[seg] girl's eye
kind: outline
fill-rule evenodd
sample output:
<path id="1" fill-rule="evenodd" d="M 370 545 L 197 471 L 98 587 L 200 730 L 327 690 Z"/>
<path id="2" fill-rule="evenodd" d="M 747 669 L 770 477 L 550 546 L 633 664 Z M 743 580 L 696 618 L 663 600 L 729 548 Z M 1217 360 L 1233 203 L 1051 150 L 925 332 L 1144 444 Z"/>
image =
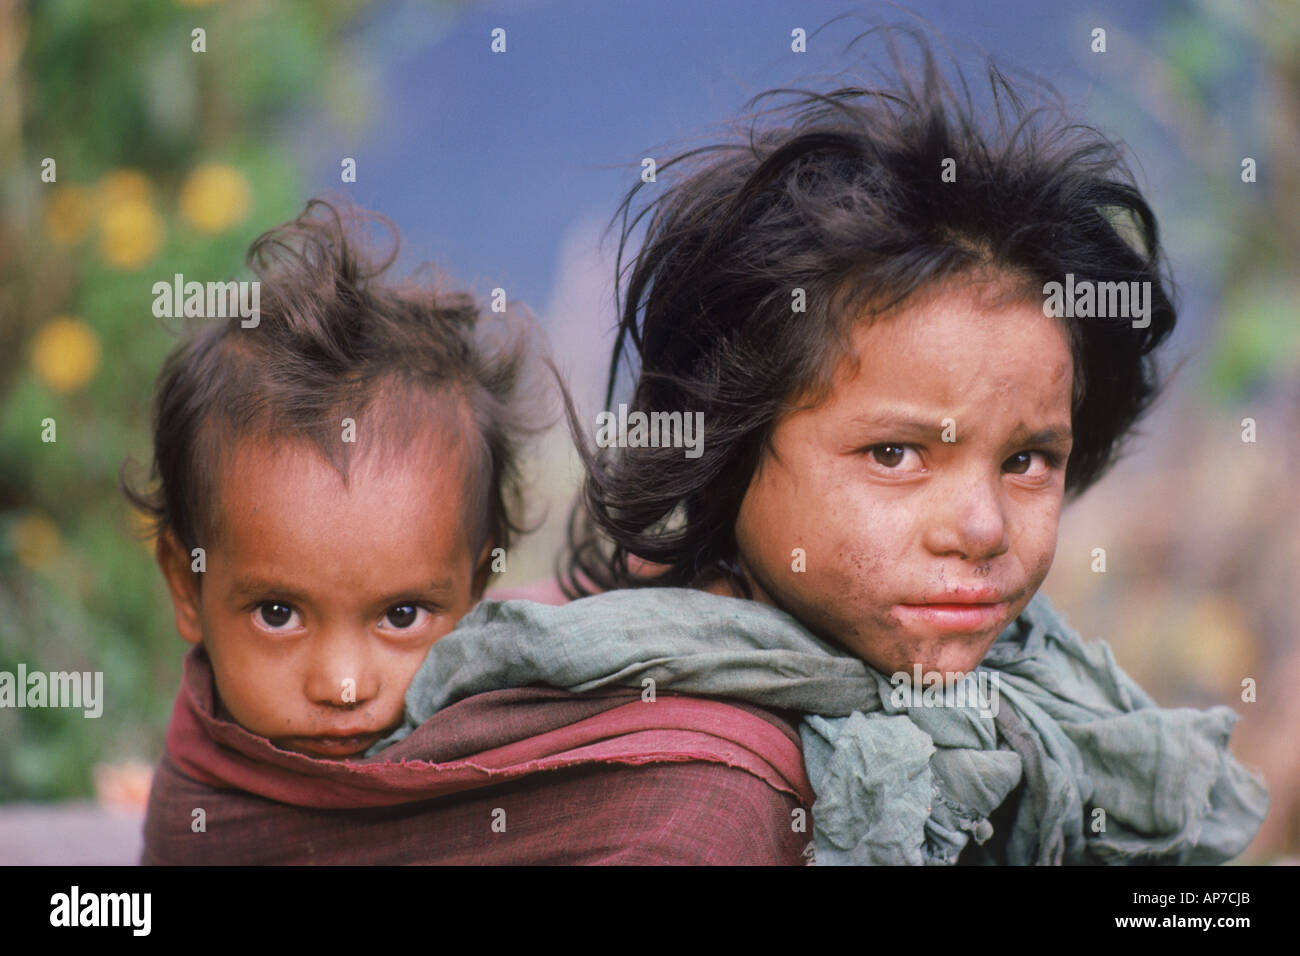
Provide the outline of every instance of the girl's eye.
<path id="1" fill-rule="evenodd" d="M 297 612 L 289 605 L 277 602 L 265 602 L 254 608 L 254 619 L 263 629 L 276 630 L 292 630 L 285 626 L 297 618 Z"/>
<path id="2" fill-rule="evenodd" d="M 425 608 L 409 604 L 402 604 L 388 610 L 381 622 L 381 628 L 386 620 L 395 629 L 402 630 L 412 628 L 417 622 L 421 622 L 427 618 L 429 612 Z"/>
<path id="3" fill-rule="evenodd" d="M 884 444 L 871 447 L 868 451 L 872 459 L 881 466 L 890 470 L 910 471 L 915 469 L 919 463 L 919 456 L 915 450 L 909 446 L 898 444 Z M 909 462 L 909 452 L 911 456 L 910 467 L 906 468 L 899 467 L 905 463 Z"/>
<path id="4" fill-rule="evenodd" d="M 1015 454 L 1004 463 L 1004 470 L 1010 473 L 1032 477 L 1041 477 L 1051 470 L 1053 462 L 1048 455 L 1042 452 L 1025 451 Z"/>

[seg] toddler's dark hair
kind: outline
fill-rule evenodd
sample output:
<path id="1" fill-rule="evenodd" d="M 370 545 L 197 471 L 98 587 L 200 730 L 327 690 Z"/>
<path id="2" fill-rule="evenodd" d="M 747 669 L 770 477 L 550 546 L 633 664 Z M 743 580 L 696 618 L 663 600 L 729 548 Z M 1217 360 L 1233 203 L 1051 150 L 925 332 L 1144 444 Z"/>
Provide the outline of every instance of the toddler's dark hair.
<path id="1" fill-rule="evenodd" d="M 1175 310 L 1167 290 L 1154 214 L 1134 183 L 1117 147 L 1094 129 L 1071 124 L 1053 93 L 1052 108 L 1029 108 L 996 66 L 988 67 L 993 100 L 984 123 L 963 78 L 959 94 L 945 81 L 924 38 L 913 33 L 923 62 L 912 79 L 892 34 L 888 47 L 898 81 L 888 89 L 841 88 L 828 93 L 773 89 L 750 102 L 786 95 L 792 102 L 753 114 L 741 141 L 691 150 L 658 165 L 657 184 L 638 183 L 622 202 L 617 278 L 624 277 L 624 252 L 637 225 L 649 215 L 642 247 L 630 266 L 605 399 L 612 406 L 621 365 L 640 366 L 628 411 L 702 411 L 707 431 L 700 458 L 685 459 L 680 448 L 591 449 L 571 408 L 569 420 L 588 473 L 570 524 L 566 587 L 571 595 L 632 585 L 690 586 L 719 573 L 736 574 L 734 527 L 739 507 L 776 420 L 802 398 L 823 394 L 856 320 L 885 311 L 937 281 L 966 276 L 1000 276 L 1041 304 L 1043 284 L 1071 274 L 1097 282 L 1151 282 L 1150 325 L 1133 329 L 1130 320 L 1067 320 L 1074 361 L 1073 448 L 1066 471 L 1066 495 L 1075 497 L 1099 479 L 1117 456 L 1122 439 L 1156 397 L 1159 382 L 1151 353 L 1175 327 Z M 657 196 L 632 218 L 632 201 L 643 188 Z M 806 313 L 792 313 L 792 292 L 806 294 Z M 946 160 L 954 161 L 955 182 L 942 178 Z"/>
<path id="2" fill-rule="evenodd" d="M 522 494 L 518 455 L 521 442 L 538 427 L 521 408 L 518 394 L 528 338 L 510 322 L 487 328 L 471 295 L 431 286 L 384 281 L 383 275 L 396 259 L 400 237 L 387 217 L 314 198 L 296 219 L 266 232 L 252 243 L 246 259 L 260 284 L 260 321 L 244 328 L 238 315 L 222 322 L 190 319 L 198 325 L 168 356 L 157 379 L 153 402 L 153 484 L 148 490 L 135 489 L 122 472 L 121 489 L 152 520 L 154 534 L 172 532 L 188 552 L 217 535 L 215 475 L 237 438 L 258 434 L 274 441 L 309 441 L 347 482 L 351 458 L 366 448 L 400 457 L 423 425 L 433 422 L 466 443 L 466 521 L 477 550 L 487 540 L 504 549 L 522 528 Z M 389 254 L 378 260 L 367 251 L 367 232 L 378 223 L 392 232 Z M 370 412 L 355 444 L 341 440 L 345 416 L 358 423 Z"/>

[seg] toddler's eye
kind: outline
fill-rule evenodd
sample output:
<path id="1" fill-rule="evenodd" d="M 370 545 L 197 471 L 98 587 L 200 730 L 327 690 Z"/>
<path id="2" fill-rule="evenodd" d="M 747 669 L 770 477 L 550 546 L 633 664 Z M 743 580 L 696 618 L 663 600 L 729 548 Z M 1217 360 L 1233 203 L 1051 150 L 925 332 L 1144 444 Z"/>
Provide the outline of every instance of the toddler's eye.
<path id="1" fill-rule="evenodd" d="M 285 625 L 296 619 L 297 615 L 291 606 L 277 602 L 266 602 L 257 606 L 254 610 L 254 621 L 264 629 L 275 630 L 290 630 Z"/>
<path id="2" fill-rule="evenodd" d="M 868 451 L 874 462 L 887 469 L 897 471 L 908 471 L 915 470 L 919 464 L 919 456 L 915 450 L 907 445 L 887 443 L 870 447 Z M 905 468 L 901 467 L 905 463 L 909 463 L 909 467 Z M 908 457 L 911 453 L 910 463 Z"/>
<path id="3" fill-rule="evenodd" d="M 427 618 L 428 612 L 425 608 L 410 604 L 402 604 L 389 609 L 381 621 L 381 627 L 386 620 L 394 629 L 409 629 L 414 626 L 417 621 L 421 621 Z"/>
<path id="4" fill-rule="evenodd" d="M 1010 473 L 1032 477 L 1041 477 L 1049 471 L 1053 463 L 1049 456 L 1041 452 L 1026 451 L 1015 454 L 1004 463 L 1004 470 Z"/>

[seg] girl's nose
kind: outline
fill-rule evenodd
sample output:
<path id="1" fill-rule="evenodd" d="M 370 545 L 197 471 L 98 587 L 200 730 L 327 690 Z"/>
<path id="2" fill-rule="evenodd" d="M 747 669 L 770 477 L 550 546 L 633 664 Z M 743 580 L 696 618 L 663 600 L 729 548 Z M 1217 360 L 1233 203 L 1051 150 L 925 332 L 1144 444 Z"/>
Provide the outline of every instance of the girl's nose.
<path id="1" fill-rule="evenodd" d="M 969 561 L 984 561 L 1004 552 L 1008 548 L 1006 514 L 1001 485 L 998 481 L 965 480 L 936 491 L 944 502 L 936 506 L 927 536 L 927 547 L 937 555 L 954 555 Z"/>

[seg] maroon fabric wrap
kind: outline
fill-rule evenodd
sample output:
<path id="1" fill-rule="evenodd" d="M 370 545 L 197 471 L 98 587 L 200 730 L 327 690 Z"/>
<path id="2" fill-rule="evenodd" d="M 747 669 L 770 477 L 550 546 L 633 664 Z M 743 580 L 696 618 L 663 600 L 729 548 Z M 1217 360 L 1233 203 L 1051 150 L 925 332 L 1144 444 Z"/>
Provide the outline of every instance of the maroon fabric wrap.
<path id="1" fill-rule="evenodd" d="M 161 761 L 150 793 L 142 863 L 151 864 L 355 863 L 502 864 L 638 863 L 797 864 L 811 835 L 797 823 L 813 803 L 795 728 L 784 716 L 744 703 L 661 694 L 650 704 L 633 688 L 576 695 L 552 688 L 533 687 L 484 693 L 447 707 L 401 742 L 364 762 L 329 761 L 287 752 L 220 716 L 209 662 L 200 647 L 189 653 Z"/>

